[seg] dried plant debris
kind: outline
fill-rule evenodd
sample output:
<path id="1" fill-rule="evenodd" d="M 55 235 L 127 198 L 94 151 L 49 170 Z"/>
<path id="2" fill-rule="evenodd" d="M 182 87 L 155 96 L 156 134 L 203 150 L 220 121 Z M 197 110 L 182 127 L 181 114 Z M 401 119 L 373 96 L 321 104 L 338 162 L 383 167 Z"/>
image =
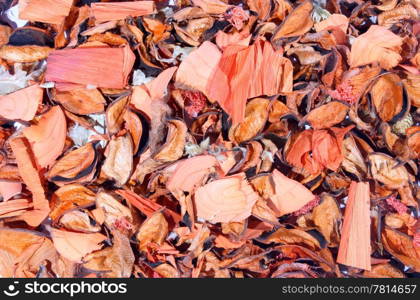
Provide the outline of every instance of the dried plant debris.
<path id="1" fill-rule="evenodd" d="M 146 1 L 17 0 L 1 2 L 0 45 L 0 277 L 86 277 L 187 278 L 224 277 L 256 278 L 319 277 L 418 277 L 420 273 L 420 232 L 419 209 L 420 187 L 420 45 L 419 2 L 410 0 L 373 1 L 351 0 L 178 0 Z"/>

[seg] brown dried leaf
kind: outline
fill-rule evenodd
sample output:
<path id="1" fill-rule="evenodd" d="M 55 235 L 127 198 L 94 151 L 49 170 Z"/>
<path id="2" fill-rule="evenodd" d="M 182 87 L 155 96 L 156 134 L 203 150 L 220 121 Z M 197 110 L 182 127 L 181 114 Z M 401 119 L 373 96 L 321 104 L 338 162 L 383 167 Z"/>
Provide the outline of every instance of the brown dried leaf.
<path id="1" fill-rule="evenodd" d="M 370 170 L 373 178 L 384 184 L 391 189 L 397 189 L 408 185 L 409 179 L 409 175 L 407 170 L 404 165 L 399 165 L 399 163 L 391 157 L 385 154 L 381 153 L 371 153 L 368 157 L 370 164 Z"/>
<path id="2" fill-rule="evenodd" d="M 267 99 L 261 98 L 257 98 L 248 102 L 245 112 L 245 117 L 244 121 L 240 123 L 236 126 L 231 127 L 229 134 L 230 140 L 238 143 L 238 144 L 251 139 L 254 137 L 263 129 L 268 117 L 268 109 L 271 102 Z"/>
<path id="3" fill-rule="evenodd" d="M 106 113 L 106 122 L 108 131 L 110 135 L 114 135 L 115 134 L 120 130 L 122 129 L 122 125 L 124 121 L 125 112 L 127 111 L 127 106 L 130 100 L 131 99 L 127 96 L 118 99 L 108 106 Z"/>
<path id="4" fill-rule="evenodd" d="M 314 223 L 314 224 L 323 235 L 329 244 L 331 246 L 335 246 L 339 241 L 339 225 L 341 221 L 342 216 L 339 208 L 334 198 L 329 195 L 326 195 L 322 197 L 321 203 L 314 208 L 311 217 Z"/>
<path id="5" fill-rule="evenodd" d="M 86 212 L 77 210 L 75 211 L 71 211 L 64 214 L 60 219 L 59 224 L 70 231 L 74 231 L 88 233 L 92 233 L 101 231 L 101 228 L 99 224 L 93 222 L 93 221 Z"/>
<path id="6" fill-rule="evenodd" d="M 133 167 L 133 146 L 130 134 L 126 134 L 126 135 L 114 138 L 109 142 L 107 156 L 104 163 L 102 167 L 102 171 L 105 175 L 111 179 L 115 180 L 118 185 L 121 186 L 127 182 L 130 177 Z"/>
<path id="7" fill-rule="evenodd" d="M 342 122 L 346 116 L 349 109 L 347 105 L 337 101 L 332 101 L 328 103 L 318 107 L 310 111 L 306 118 L 305 118 L 314 129 L 320 129 L 329 128 Z"/>
<path id="8" fill-rule="evenodd" d="M 306 0 L 292 11 L 274 34 L 272 40 L 275 41 L 282 38 L 293 37 L 302 35 L 310 30 L 313 26 L 313 22 L 311 17 L 311 13 L 313 9 L 312 1 Z"/>
<path id="9" fill-rule="evenodd" d="M 51 236 L 55 247 L 58 252 L 65 258 L 78 263 L 81 263 L 86 255 L 94 251 L 102 248 L 101 244 L 107 237 L 99 233 L 80 233 L 72 232 L 51 228 Z"/>
<path id="10" fill-rule="evenodd" d="M 349 61 L 351 67 L 355 67 L 377 62 L 379 62 L 380 66 L 386 69 L 389 69 L 396 66 L 402 59 L 400 55 L 401 47 L 403 42 L 402 38 L 383 27 L 382 26 L 372 25 L 367 32 L 356 38 L 352 45 Z"/>
<path id="11" fill-rule="evenodd" d="M 58 221 L 59 217 L 68 211 L 73 210 L 79 208 L 84 208 L 93 205 L 95 202 L 95 193 L 89 189 L 81 185 L 77 184 L 69 184 L 62 187 L 55 191 L 52 197 L 51 204 L 51 209 L 50 216 L 53 221 Z"/>
<path id="12" fill-rule="evenodd" d="M 342 166 L 345 170 L 355 175 L 359 178 L 363 178 L 368 170 L 364 158 L 361 153 L 353 137 L 351 135 L 344 139 L 343 143 L 344 149 L 344 156 Z"/>
<path id="13" fill-rule="evenodd" d="M 17 46 L 5 45 L 0 48 L 0 58 L 11 62 L 20 63 L 30 63 L 38 61 L 47 58 L 53 49 L 48 47 L 36 46 Z"/>
<path id="14" fill-rule="evenodd" d="M 280 243 L 290 245 L 298 245 L 303 246 L 311 250 L 319 250 L 321 247 L 317 239 L 316 239 L 311 235 L 304 231 L 299 229 L 292 229 L 280 228 L 266 238 L 260 241 L 267 243 Z"/>
<path id="15" fill-rule="evenodd" d="M 54 164 L 51 168 L 48 174 L 48 180 L 52 181 L 58 185 L 62 185 L 75 182 L 87 182 L 93 179 L 94 174 L 96 170 L 97 154 L 94 146 L 91 142 L 81 147 L 68 153 Z"/>
<path id="16" fill-rule="evenodd" d="M 382 76 L 376 81 L 372 87 L 371 91 L 372 101 L 380 118 L 384 121 L 389 121 L 393 119 L 401 110 L 403 105 L 403 90 L 401 81 L 397 74 L 386 74 Z"/>
<path id="17" fill-rule="evenodd" d="M 106 102 L 104 98 L 98 89 L 73 89 L 69 91 L 56 91 L 54 99 L 64 106 L 65 109 L 76 114 L 85 115 L 103 112 Z"/>
<path id="18" fill-rule="evenodd" d="M 408 266 L 412 268 L 418 273 L 420 269 L 420 248 L 413 243 L 413 239 L 407 235 L 393 229 L 384 226 L 382 233 L 382 238 L 383 244 L 386 250 L 403 263 Z"/>
<path id="19" fill-rule="evenodd" d="M 104 192 L 98 192 L 96 196 L 96 207 L 102 210 L 104 214 L 104 223 L 111 228 L 115 228 L 117 224 L 115 223 L 123 219 L 127 220 L 130 225 L 133 221 L 133 217 L 130 209 L 121 203 L 114 197 L 108 193 Z"/>
<path id="20" fill-rule="evenodd" d="M 133 252 L 131 248 L 129 239 L 124 235 L 117 231 L 113 231 L 113 244 L 112 246 L 90 254 L 85 257 L 85 262 L 83 266 L 88 269 L 96 271 L 103 272 L 103 276 L 107 278 L 127 278 L 131 276 L 131 274 L 135 260 Z"/>
<path id="21" fill-rule="evenodd" d="M 165 218 L 164 214 L 159 211 L 149 217 L 140 227 L 136 237 L 139 242 L 139 249 L 142 251 L 147 251 L 148 246 L 152 243 L 160 245 L 164 242 L 168 234 L 168 223 Z"/>
<path id="22" fill-rule="evenodd" d="M 183 155 L 185 142 L 186 142 L 187 128 L 184 122 L 177 120 L 170 120 L 168 123 L 168 131 L 165 144 L 162 147 L 158 152 L 158 153 L 154 155 L 154 159 L 161 162 L 169 162 L 174 161 L 178 159 Z"/>

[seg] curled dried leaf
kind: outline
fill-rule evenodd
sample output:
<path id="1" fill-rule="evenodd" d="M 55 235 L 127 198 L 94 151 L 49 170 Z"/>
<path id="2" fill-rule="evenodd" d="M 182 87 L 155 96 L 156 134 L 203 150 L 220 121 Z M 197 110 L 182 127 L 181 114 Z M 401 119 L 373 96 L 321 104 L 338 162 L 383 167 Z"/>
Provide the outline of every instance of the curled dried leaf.
<path id="1" fill-rule="evenodd" d="M 131 248 L 129 239 L 124 235 L 114 230 L 113 235 L 113 246 L 92 253 L 86 256 L 84 260 L 87 261 L 82 265 L 88 269 L 103 273 L 103 276 L 107 278 L 126 278 L 130 277 L 133 267 L 135 259 L 133 252 Z"/>
<path id="2" fill-rule="evenodd" d="M 382 183 L 391 189 L 397 189 L 408 185 L 409 179 L 409 174 L 407 170 L 404 165 L 400 165 L 396 160 L 389 156 L 385 154 L 381 153 L 371 153 L 368 157 L 370 165 L 370 170 L 372 175 L 374 179 Z"/>
<path id="3" fill-rule="evenodd" d="M 127 182 L 130 177 L 133 167 L 133 146 L 130 134 L 126 134 L 126 135 L 114 138 L 109 142 L 107 156 L 104 163 L 102 167 L 102 171 L 105 175 L 111 179 L 115 180 L 118 185 L 121 186 Z"/>
<path id="4" fill-rule="evenodd" d="M 75 182 L 87 182 L 93 179 L 96 170 L 96 166 L 98 158 L 94 144 L 88 142 L 87 144 L 79 148 L 68 153 L 56 162 L 51 168 L 48 174 L 48 179 L 58 185 L 62 185 Z"/>
<path id="5" fill-rule="evenodd" d="M 136 237 L 139 242 L 139 250 L 146 251 L 148 246 L 152 243 L 160 245 L 164 242 L 168 234 L 168 223 L 165 218 L 164 214 L 159 211 L 149 217 L 140 227 Z"/>
<path id="6" fill-rule="evenodd" d="M 73 231 L 88 233 L 92 233 L 101 231 L 100 225 L 94 222 L 86 212 L 77 210 L 76 211 L 72 211 L 65 213 L 60 219 L 58 223 L 66 229 Z"/>
<path id="7" fill-rule="evenodd" d="M 344 150 L 344 156 L 342 164 L 343 168 L 347 171 L 355 175 L 359 178 L 363 178 L 368 170 L 364 158 L 361 153 L 357 145 L 353 136 L 349 135 L 349 136 L 345 138 L 343 142 Z"/>
<path id="8" fill-rule="evenodd" d="M 403 89 L 401 81 L 397 74 L 386 74 L 380 77 L 374 84 L 371 89 L 372 101 L 380 118 L 384 121 L 391 121 L 401 110 L 403 106 Z"/>
<path id="9" fill-rule="evenodd" d="M 329 195 L 324 195 L 322 198 L 321 203 L 313 209 L 312 215 L 311 217 L 314 223 L 314 224 L 323 235 L 329 244 L 331 246 L 336 245 L 339 240 L 339 227 L 341 220 L 341 213 L 337 203 L 334 198 Z"/>
<path id="10" fill-rule="evenodd" d="M 162 147 L 154 156 L 155 160 L 163 162 L 170 162 L 179 159 L 182 155 L 184 151 L 184 148 L 186 140 L 187 128 L 184 122 L 177 120 L 170 120 L 168 123 L 168 131 L 165 144 Z"/>
<path id="11" fill-rule="evenodd" d="M 279 27 L 272 37 L 272 41 L 275 42 L 280 39 L 285 38 L 292 37 L 296 37 L 302 35 L 307 32 L 312 28 L 313 24 L 312 20 L 311 15 L 313 8 L 312 1 L 307 0 L 297 7 L 288 15 L 284 21 Z"/>
<path id="12" fill-rule="evenodd" d="M 124 121 L 124 117 L 127 110 L 127 106 L 130 100 L 129 96 L 125 96 L 119 99 L 118 99 L 108 106 L 106 113 L 106 122 L 108 131 L 110 135 L 114 135 L 115 134 L 120 130 L 122 129 L 122 125 Z"/>
<path id="13" fill-rule="evenodd" d="M 271 102 L 267 99 L 261 98 L 257 98 L 250 101 L 247 105 L 245 111 L 245 117 L 244 121 L 235 126 L 230 128 L 230 139 L 238 143 L 238 144 L 251 139 L 257 135 L 263 129 L 268 117 L 268 109 Z"/>
<path id="14" fill-rule="evenodd" d="M 329 128 L 343 121 L 347 114 L 349 107 L 341 102 L 336 101 L 332 101 L 328 103 L 318 107 L 312 110 L 305 118 L 314 129 L 320 129 Z"/>
<path id="15" fill-rule="evenodd" d="M 393 229 L 384 226 L 382 233 L 382 238 L 383 244 L 386 250 L 406 265 L 412 268 L 417 272 L 420 270 L 420 247 L 415 245 L 412 238 L 405 234 Z"/>
<path id="16" fill-rule="evenodd" d="M 58 221 L 59 217 L 68 211 L 80 208 L 84 208 L 93 205 L 95 202 L 95 193 L 89 189 L 81 185 L 77 184 L 70 184 L 62 187 L 55 191 L 52 197 L 51 204 L 51 209 L 50 216 L 53 221 Z"/>
<path id="17" fill-rule="evenodd" d="M 104 223 L 111 228 L 118 228 L 118 222 L 124 219 L 130 224 L 133 222 L 133 217 L 130 209 L 117 200 L 117 199 L 108 193 L 102 191 L 97 193 L 96 198 L 96 207 L 102 210 L 104 214 Z"/>
<path id="18" fill-rule="evenodd" d="M 400 55 L 401 47 L 403 42 L 402 38 L 383 27 L 382 26 L 372 25 L 367 32 L 361 35 L 353 42 L 349 59 L 350 65 L 351 67 L 355 67 L 377 62 L 385 69 L 389 69 L 396 66 L 402 59 Z"/>
<path id="19" fill-rule="evenodd" d="M 317 239 L 308 233 L 302 230 L 298 229 L 292 229 L 280 228 L 271 234 L 267 237 L 261 240 L 262 242 L 267 243 L 280 243 L 288 245 L 296 245 L 303 246 L 312 250 L 317 250 L 322 249 Z"/>
<path id="20" fill-rule="evenodd" d="M 53 49 L 48 47 L 38 46 L 15 46 L 5 45 L 0 48 L 0 58 L 11 62 L 22 63 L 30 63 L 39 61 L 47 58 Z"/>
<path id="21" fill-rule="evenodd" d="M 76 114 L 83 115 L 93 114 L 96 113 L 100 113 L 104 111 L 104 106 L 106 102 L 104 98 L 100 92 L 96 89 L 75 89 L 68 91 L 56 91 L 54 99 L 64 106 L 65 109 Z"/>

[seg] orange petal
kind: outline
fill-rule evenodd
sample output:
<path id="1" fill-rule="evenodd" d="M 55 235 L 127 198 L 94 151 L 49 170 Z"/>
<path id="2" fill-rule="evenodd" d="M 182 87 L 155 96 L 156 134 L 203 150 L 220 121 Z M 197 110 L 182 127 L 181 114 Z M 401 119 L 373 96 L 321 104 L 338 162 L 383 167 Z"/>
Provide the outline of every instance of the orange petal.
<path id="1" fill-rule="evenodd" d="M 330 30 L 335 28 L 339 28 L 341 30 L 345 33 L 346 33 L 349 24 L 349 20 L 348 19 L 345 15 L 339 14 L 332 14 L 326 19 L 314 25 L 316 31 L 319 32 L 325 30 Z"/>
<path id="2" fill-rule="evenodd" d="M 200 47 L 190 53 L 186 59 L 182 61 L 176 75 L 176 83 L 182 87 L 195 89 L 202 92 L 214 102 L 214 101 L 218 100 L 218 97 L 214 98 L 211 97 L 211 91 L 209 88 L 209 83 L 218 66 L 219 61 L 222 55 L 216 45 L 206 40 Z M 220 89 L 226 89 L 225 85 L 222 82 L 219 86 Z"/>
<path id="3" fill-rule="evenodd" d="M 315 198 L 311 191 L 307 189 L 304 185 L 294 180 L 287 177 L 277 170 L 275 169 L 272 174 L 272 178 L 274 183 L 275 194 L 270 198 L 272 202 L 277 213 L 278 217 L 288 214 L 292 213 L 299 210 Z"/>
<path id="4" fill-rule="evenodd" d="M 38 86 L 40 85 L 36 84 L 23 89 L 22 89 L 10 94 L 4 96 L 0 96 L 0 115 L 6 119 L 15 120 L 20 120 L 29 121 L 33 119 L 37 111 L 39 105 L 41 104 L 43 96 L 43 89 Z"/>
<path id="5" fill-rule="evenodd" d="M 36 159 L 40 167 L 46 168 L 50 166 L 54 163 L 58 156 L 60 156 L 63 150 L 65 142 L 67 129 L 65 115 L 59 106 L 54 106 L 45 114 L 41 118 L 38 123 L 23 130 L 23 133 L 30 143 Z"/>
<path id="6" fill-rule="evenodd" d="M 386 69 L 389 69 L 396 66 L 402 59 L 400 55 L 401 47 L 403 42 L 402 38 L 382 26 L 372 25 L 367 32 L 356 38 L 352 45 L 349 60 L 351 68 L 368 64 L 375 62 L 379 62 L 380 66 Z"/>
<path id="7" fill-rule="evenodd" d="M 203 178 L 208 174 L 210 169 L 218 164 L 218 163 L 215 157 L 210 155 L 201 155 L 178 162 L 175 169 L 173 173 L 167 182 L 166 186 L 168 190 L 173 191 L 182 191 L 191 192 L 198 184 L 202 182 Z"/>
<path id="8" fill-rule="evenodd" d="M 0 181 L 0 194 L 3 198 L 3 201 L 7 201 L 8 200 L 14 196 L 21 193 L 22 187 L 22 186 L 20 182 L 12 182 Z"/>
<path id="9" fill-rule="evenodd" d="M 106 236 L 99 233 L 95 233 L 91 234 L 70 232 L 62 230 L 51 228 L 51 236 L 55 247 L 58 252 L 64 257 L 74 262 L 81 263 L 83 258 L 88 254 L 94 251 L 101 249 L 102 247 L 101 243 L 106 240 Z"/>
<path id="10" fill-rule="evenodd" d="M 177 67 L 172 67 L 165 70 L 158 75 L 155 79 L 150 82 L 146 83 L 146 86 L 149 92 L 149 94 L 152 100 L 157 100 L 163 98 L 166 92 L 168 84 L 172 78 L 173 75 L 177 69 Z"/>
<path id="11" fill-rule="evenodd" d="M 322 170 L 322 166 L 309 155 L 312 150 L 312 140 L 313 130 L 307 130 L 302 132 L 301 132 L 289 149 L 287 154 L 286 159 L 290 164 L 302 170 L 302 169 L 312 174 L 318 173 Z"/>
<path id="12" fill-rule="evenodd" d="M 246 180 L 244 172 L 233 176 L 223 178 L 209 183 L 197 189 L 194 197 L 197 211 L 197 217 L 214 223 L 219 222 L 239 222 L 250 216 L 253 205 L 255 204 L 259 197 Z"/>

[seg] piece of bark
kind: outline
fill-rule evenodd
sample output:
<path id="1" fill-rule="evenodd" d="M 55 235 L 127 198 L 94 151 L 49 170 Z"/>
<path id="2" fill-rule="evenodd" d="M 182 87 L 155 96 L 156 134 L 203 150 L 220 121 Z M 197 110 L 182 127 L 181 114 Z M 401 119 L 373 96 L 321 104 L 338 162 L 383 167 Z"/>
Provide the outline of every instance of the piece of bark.
<path id="1" fill-rule="evenodd" d="M 58 83 L 77 84 L 87 86 L 122 89 L 127 85 L 128 80 L 128 76 L 131 71 L 135 61 L 135 57 L 129 46 L 121 48 L 96 47 L 72 49 L 56 50 L 52 52 L 47 61 L 46 80 Z M 112 57 L 112 63 L 109 62 Z"/>
<path id="2" fill-rule="evenodd" d="M 28 188 L 32 193 L 33 210 L 28 211 L 19 217 L 19 219 L 23 220 L 31 226 L 36 227 L 46 218 L 50 210 L 48 201 L 45 196 L 45 192 L 42 184 L 42 180 L 27 142 L 24 137 L 19 137 L 11 140 L 10 144 L 18 165 L 20 175 Z"/>
<path id="3" fill-rule="evenodd" d="M 64 22 L 64 20 L 69 14 L 74 1 L 75 0 L 19 0 L 19 18 L 25 20 L 36 22 L 41 22 L 53 24 L 60 24 Z"/>
<path id="4" fill-rule="evenodd" d="M 135 1 L 133 2 L 110 2 L 92 3 L 91 5 L 92 15 L 94 16 L 97 23 L 102 23 L 107 21 L 120 20 L 124 19 L 128 17 L 134 17 L 143 16 L 155 13 L 155 5 L 154 1 Z"/>
<path id="5" fill-rule="evenodd" d="M 371 270 L 371 266 L 370 223 L 370 200 L 369 183 L 365 182 L 352 182 L 349 189 L 349 193 L 345 212 L 340 244 L 337 258 L 337 262 L 345 265 L 370 271 Z"/>

